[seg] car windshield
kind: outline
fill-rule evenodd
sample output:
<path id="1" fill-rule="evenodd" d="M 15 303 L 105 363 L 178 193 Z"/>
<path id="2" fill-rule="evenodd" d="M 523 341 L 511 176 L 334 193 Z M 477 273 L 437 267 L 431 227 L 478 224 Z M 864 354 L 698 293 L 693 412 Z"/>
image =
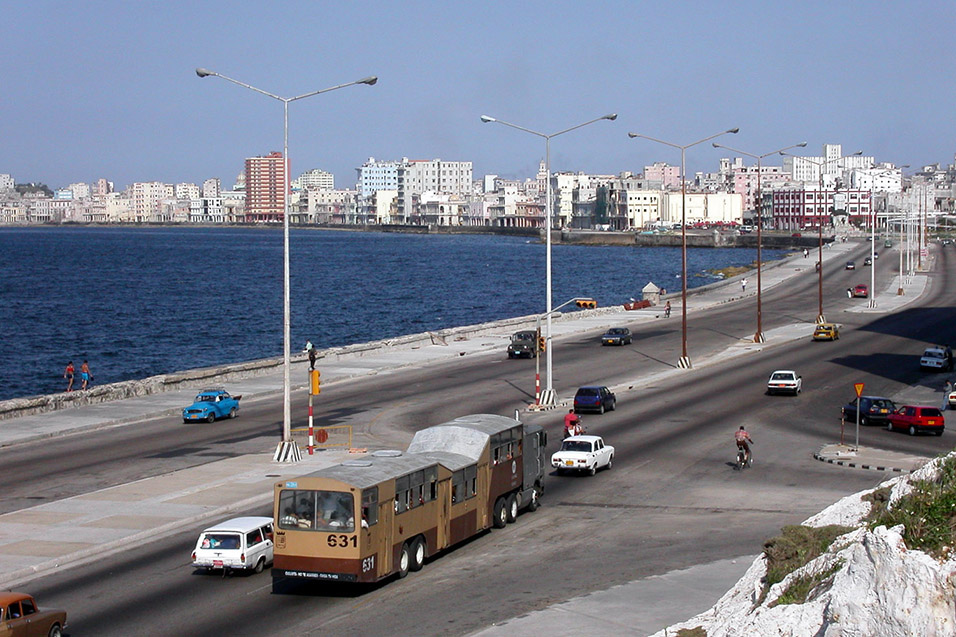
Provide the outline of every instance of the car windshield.
<path id="1" fill-rule="evenodd" d="M 787 373 L 777 372 L 772 375 L 771 380 L 793 380 L 793 374 Z"/>
<path id="2" fill-rule="evenodd" d="M 921 415 L 925 417 L 938 417 L 942 416 L 942 415 L 939 409 L 934 407 L 922 407 L 921 410 Z"/>
<path id="3" fill-rule="evenodd" d="M 924 353 L 924 357 L 929 358 L 944 358 L 944 354 L 942 352 L 934 350 L 928 350 Z"/>
<path id="4" fill-rule="evenodd" d="M 561 451 L 584 452 L 588 452 L 592 451 L 592 445 L 590 442 L 578 440 L 567 440 L 562 443 Z"/>
<path id="5" fill-rule="evenodd" d="M 216 396 L 212 395 L 205 394 L 201 394 L 196 397 L 195 402 L 216 402 Z"/>
<path id="6" fill-rule="evenodd" d="M 577 393 L 577 397 L 595 397 L 599 395 L 598 389 L 594 388 L 580 388 Z"/>
<path id="7" fill-rule="evenodd" d="M 883 409 L 887 409 L 892 410 L 896 408 L 893 402 L 887 399 L 877 399 L 872 401 L 871 402 L 871 408 Z"/>
<path id="8" fill-rule="evenodd" d="M 621 335 L 626 334 L 626 329 L 622 328 L 612 328 L 607 331 L 608 336 L 609 335 Z"/>

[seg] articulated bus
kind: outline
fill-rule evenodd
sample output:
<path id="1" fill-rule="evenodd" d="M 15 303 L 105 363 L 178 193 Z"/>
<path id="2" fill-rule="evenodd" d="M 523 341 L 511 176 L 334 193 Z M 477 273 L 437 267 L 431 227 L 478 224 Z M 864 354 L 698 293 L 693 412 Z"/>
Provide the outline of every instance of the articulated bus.
<path id="1" fill-rule="evenodd" d="M 281 579 L 371 583 L 395 574 L 402 577 L 423 567 L 424 560 L 493 526 L 499 528 L 516 519 L 521 509 L 536 510 L 544 487 L 546 434 L 541 427 L 498 415 L 483 414 L 466 416 L 417 432 L 406 452 L 383 450 L 274 485 L 275 546 L 273 570 L 273 591 Z"/>

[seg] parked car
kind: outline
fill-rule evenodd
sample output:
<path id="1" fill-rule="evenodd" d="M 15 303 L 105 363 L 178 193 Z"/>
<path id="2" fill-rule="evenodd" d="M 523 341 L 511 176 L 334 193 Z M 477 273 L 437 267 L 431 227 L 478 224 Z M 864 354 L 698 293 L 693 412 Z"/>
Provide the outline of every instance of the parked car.
<path id="1" fill-rule="evenodd" d="M 896 411 L 897 407 L 891 399 L 878 396 L 861 396 L 859 400 L 860 404 L 860 425 L 885 425 L 888 421 L 889 415 Z M 857 399 L 855 398 L 842 407 L 843 418 L 849 422 L 856 422 L 857 414 Z"/>
<path id="2" fill-rule="evenodd" d="M 580 435 L 563 439 L 561 449 L 551 456 L 551 465 L 557 469 L 558 475 L 568 471 L 586 472 L 592 476 L 602 467 L 611 468 L 613 462 L 614 446 L 606 445 L 600 436 L 588 435 Z"/>
<path id="3" fill-rule="evenodd" d="M 854 298 L 868 298 L 868 285 L 864 284 L 858 284 L 852 288 L 851 295 Z"/>
<path id="4" fill-rule="evenodd" d="M 866 257 L 864 260 L 863 265 L 866 266 L 872 266 L 873 261 L 870 257 Z"/>
<path id="5" fill-rule="evenodd" d="M 920 360 L 920 370 L 941 371 L 953 371 L 954 366 L 952 349 L 947 346 L 936 345 L 926 348 Z"/>
<path id="6" fill-rule="evenodd" d="M 837 324 L 831 323 L 820 323 L 815 328 L 812 338 L 813 341 L 822 340 L 835 340 L 839 339 L 839 328 Z"/>
<path id="7" fill-rule="evenodd" d="M 204 530 L 200 535 L 191 556 L 193 566 L 209 571 L 214 569 L 235 570 L 246 570 L 258 573 L 273 562 L 274 548 L 273 521 L 271 517 L 248 516 L 230 519 Z"/>
<path id="8" fill-rule="evenodd" d="M 196 396 L 193 404 L 185 408 L 182 413 L 183 421 L 187 423 L 202 420 L 211 423 L 220 418 L 236 418 L 238 414 L 241 395 L 233 396 L 223 389 L 207 389 L 202 391 Z"/>
<path id="9" fill-rule="evenodd" d="M 578 389 L 573 400 L 573 406 L 575 413 L 579 413 L 583 411 L 596 411 L 602 414 L 606 411 L 613 411 L 616 406 L 616 396 L 607 386 L 583 386 Z"/>
<path id="10" fill-rule="evenodd" d="M 509 359 L 526 357 L 534 359 L 537 355 L 537 332 L 534 330 L 523 330 L 515 333 L 511 336 L 511 341 L 508 347 L 508 355 Z"/>
<path id="11" fill-rule="evenodd" d="M 855 270 L 855 262 L 853 261 L 847 261 L 845 267 L 846 270 Z"/>
<path id="12" fill-rule="evenodd" d="M 65 610 L 51 609 L 41 610 L 32 596 L 28 594 L 16 592 L 0 592 L 0 635 L 4 636 L 29 637 L 61 637 L 67 625 L 67 615 Z"/>
<path id="13" fill-rule="evenodd" d="M 629 328 L 623 327 L 609 328 L 601 338 L 602 345 L 623 345 L 632 343 L 632 336 Z"/>
<path id="14" fill-rule="evenodd" d="M 886 240 L 885 240 L 883 245 L 884 245 L 885 248 L 891 248 L 893 244 L 892 245 L 892 240 L 888 239 Z"/>
<path id="15" fill-rule="evenodd" d="M 956 389 L 952 390 L 954 391 L 950 391 L 947 397 L 948 402 L 950 410 L 956 410 Z"/>
<path id="16" fill-rule="evenodd" d="M 802 377 L 792 370 L 777 370 L 772 373 L 768 381 L 767 392 L 770 395 L 781 393 L 789 393 L 795 396 L 801 392 L 802 388 Z"/>
<path id="17" fill-rule="evenodd" d="M 887 429 L 891 431 L 895 429 L 904 429 L 912 436 L 924 431 L 931 432 L 940 437 L 944 430 L 944 417 L 939 408 L 927 406 L 903 405 L 888 416 Z"/>

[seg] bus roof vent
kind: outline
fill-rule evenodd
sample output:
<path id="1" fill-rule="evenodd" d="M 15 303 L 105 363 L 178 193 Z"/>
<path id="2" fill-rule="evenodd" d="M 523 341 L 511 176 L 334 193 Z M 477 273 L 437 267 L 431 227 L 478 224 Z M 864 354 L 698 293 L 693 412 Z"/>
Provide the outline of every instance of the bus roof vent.
<path id="1" fill-rule="evenodd" d="M 371 456 L 378 457 L 398 457 L 402 455 L 402 451 L 398 450 L 379 450 L 372 452 Z"/>
<path id="2" fill-rule="evenodd" d="M 356 467 L 368 467 L 372 466 L 372 461 L 366 460 L 354 459 L 356 460 L 348 460 L 342 463 L 343 466 Z"/>

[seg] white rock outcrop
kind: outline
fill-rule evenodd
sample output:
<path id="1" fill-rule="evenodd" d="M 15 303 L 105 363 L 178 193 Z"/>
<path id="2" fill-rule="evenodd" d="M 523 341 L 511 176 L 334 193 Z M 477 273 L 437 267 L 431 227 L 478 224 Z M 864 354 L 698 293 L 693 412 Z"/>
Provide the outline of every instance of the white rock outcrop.
<path id="1" fill-rule="evenodd" d="M 806 521 L 805 525 L 817 527 L 834 524 L 859 528 L 836 539 L 827 552 L 789 575 L 771 588 L 765 598 L 758 604 L 766 568 L 765 557 L 757 558 L 742 578 L 709 611 L 657 633 L 653 637 L 674 637 L 680 629 L 703 628 L 708 637 L 764 636 L 785 637 L 931 637 L 956 635 L 956 557 L 940 561 L 919 550 L 907 549 L 902 538 L 902 527 L 866 529 L 862 522 L 872 506 L 863 497 L 881 488 L 890 487 L 890 506 L 912 490 L 911 479 L 934 479 L 940 458 L 908 476 L 901 476 L 885 482 L 875 489 L 847 496 Z M 773 604 L 792 582 L 802 577 L 825 575 L 804 604 Z"/>

